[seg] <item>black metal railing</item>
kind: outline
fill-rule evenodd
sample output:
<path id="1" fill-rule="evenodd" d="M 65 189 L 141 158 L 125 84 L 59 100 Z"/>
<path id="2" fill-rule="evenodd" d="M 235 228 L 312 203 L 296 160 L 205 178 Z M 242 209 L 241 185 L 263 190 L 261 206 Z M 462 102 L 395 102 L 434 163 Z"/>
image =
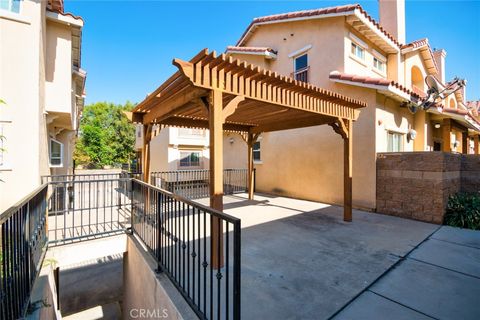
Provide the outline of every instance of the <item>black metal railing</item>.
<path id="1" fill-rule="evenodd" d="M 210 193 L 209 188 L 209 184 L 210 170 L 203 169 L 201 170 L 185 170 L 171 171 L 155 172 L 151 173 L 151 184 L 160 188 L 190 199 L 196 199 L 208 197 Z M 223 184 L 224 194 L 227 195 L 246 192 L 248 191 L 248 169 L 225 169 L 223 175 Z"/>
<path id="2" fill-rule="evenodd" d="M 240 319 L 240 219 L 230 216 L 138 180 L 132 180 L 132 232 L 139 237 L 158 262 L 158 270 L 165 272 L 196 313 L 202 319 Z"/>
<path id="3" fill-rule="evenodd" d="M 49 244 L 62 244 L 68 241 L 80 240 L 87 237 L 106 236 L 123 232 L 129 227 L 131 203 L 131 178 L 119 178 L 123 175 L 119 174 L 111 178 L 105 178 L 113 175 L 89 175 L 90 181 L 84 177 L 75 176 L 49 179 L 52 190 L 48 203 L 48 227 Z M 73 180 L 63 180 L 69 178 Z"/>
<path id="4" fill-rule="evenodd" d="M 1 241 L 0 250 L 0 319 L 18 319 L 24 317 L 28 307 L 31 290 L 41 267 L 46 249 L 47 242 L 46 229 L 47 199 L 48 185 L 44 184 L 8 210 L 0 215 L 0 235 Z"/>

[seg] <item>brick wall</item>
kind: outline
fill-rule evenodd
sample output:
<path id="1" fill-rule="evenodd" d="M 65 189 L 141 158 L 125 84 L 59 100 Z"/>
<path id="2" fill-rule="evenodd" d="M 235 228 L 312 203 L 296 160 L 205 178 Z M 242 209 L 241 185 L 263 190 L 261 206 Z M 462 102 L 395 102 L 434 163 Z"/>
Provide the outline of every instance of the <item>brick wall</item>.
<path id="1" fill-rule="evenodd" d="M 465 155 L 440 152 L 407 152 L 403 153 L 377 153 L 377 188 L 376 192 L 377 212 L 407 218 L 440 224 L 442 223 L 449 196 L 459 192 L 480 192 L 480 155 Z"/>

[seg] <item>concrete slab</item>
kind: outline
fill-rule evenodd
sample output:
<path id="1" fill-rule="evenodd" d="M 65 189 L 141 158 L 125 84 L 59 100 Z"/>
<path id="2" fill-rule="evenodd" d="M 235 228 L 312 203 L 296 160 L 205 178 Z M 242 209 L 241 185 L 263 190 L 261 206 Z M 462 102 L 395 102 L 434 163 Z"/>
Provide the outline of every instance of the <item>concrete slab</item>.
<path id="1" fill-rule="evenodd" d="M 471 230 L 451 227 L 447 226 L 443 226 L 431 237 L 434 239 L 456 243 L 462 245 L 474 247 L 480 249 L 480 231 Z"/>
<path id="2" fill-rule="evenodd" d="M 390 320 L 428 320 L 432 318 L 384 298 L 367 290 L 350 304 L 335 317 L 332 319 L 339 320 L 359 320 L 357 319 L 382 320 L 387 318 Z"/>
<path id="3" fill-rule="evenodd" d="M 421 262 L 408 258 L 371 287 L 370 290 L 413 309 L 438 319 L 480 319 L 480 305 L 477 300 L 480 295 L 480 279 L 476 278 Z"/>
<path id="4" fill-rule="evenodd" d="M 456 244 L 450 242 L 442 241 L 431 238 L 422 244 L 420 247 L 413 251 L 409 257 L 426 262 L 439 266 L 480 278 L 480 249 Z"/>
<path id="5" fill-rule="evenodd" d="M 255 201 L 247 201 L 245 194 L 232 197 L 225 197 L 225 211 L 242 219 L 242 319 L 326 319 L 344 305 L 381 275 L 401 257 L 405 255 L 437 229 L 438 226 L 400 218 L 354 210 L 352 223 L 343 222 L 343 208 L 307 201 L 262 195 L 255 195 Z"/>

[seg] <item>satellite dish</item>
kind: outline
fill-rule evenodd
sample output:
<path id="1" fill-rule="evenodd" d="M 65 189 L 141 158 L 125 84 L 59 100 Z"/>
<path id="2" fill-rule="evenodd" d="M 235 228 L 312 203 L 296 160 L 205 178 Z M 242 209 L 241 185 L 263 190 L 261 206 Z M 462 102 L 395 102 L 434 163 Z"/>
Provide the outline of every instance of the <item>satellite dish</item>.
<path id="1" fill-rule="evenodd" d="M 409 111 L 413 114 L 415 114 L 418 110 L 418 109 L 417 105 L 416 105 L 412 103 L 408 103 L 406 106 Z"/>
<path id="2" fill-rule="evenodd" d="M 430 95 L 432 94 L 434 95 L 438 95 L 440 92 L 440 84 L 436 79 L 436 78 L 431 75 L 427 75 L 425 79 L 425 82 L 428 87 L 428 91 L 426 92 Z"/>

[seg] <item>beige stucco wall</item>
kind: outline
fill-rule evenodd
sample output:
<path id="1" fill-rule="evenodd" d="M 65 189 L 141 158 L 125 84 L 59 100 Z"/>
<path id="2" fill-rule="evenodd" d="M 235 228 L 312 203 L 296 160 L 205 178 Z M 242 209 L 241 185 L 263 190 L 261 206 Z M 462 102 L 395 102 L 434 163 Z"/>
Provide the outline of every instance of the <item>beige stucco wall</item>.
<path id="1" fill-rule="evenodd" d="M 224 154 L 224 169 L 246 169 L 248 165 L 248 154 L 247 145 L 245 141 L 239 134 L 231 133 L 225 133 L 223 141 Z"/>
<path id="2" fill-rule="evenodd" d="M 373 67 L 373 59 L 375 55 L 379 58 L 387 58 L 388 55 L 370 41 L 365 38 L 355 30 L 347 25 L 345 25 L 345 32 L 344 43 L 345 47 L 344 54 L 344 59 L 345 63 L 344 68 L 344 73 L 351 74 L 361 75 L 378 78 L 386 78 L 386 72 L 381 72 Z M 364 61 L 360 60 L 351 53 L 351 46 L 352 42 L 356 42 L 355 37 L 361 40 L 366 45 L 365 52 L 365 57 Z"/>
<path id="3" fill-rule="evenodd" d="M 66 141 L 64 151 L 71 151 L 64 155 L 64 163 L 71 163 L 72 140 L 61 136 L 57 137 L 57 133 L 62 132 L 61 128 L 71 127 L 72 95 L 71 46 L 65 42 L 65 30 L 57 30 L 46 18 L 46 1 L 21 1 L 19 14 L 0 11 L 0 97 L 7 105 L 0 105 L 0 124 L 4 129 L 5 141 L 4 164 L 0 166 L 0 210 L 2 212 L 40 185 L 40 176 L 50 174 L 48 148 L 49 150 L 49 136 Z M 51 122 L 47 129 L 46 99 L 52 105 L 62 109 L 68 120 L 57 124 Z M 51 79 L 52 65 L 55 77 Z M 56 37 L 60 37 L 59 41 L 54 41 Z M 66 168 L 62 173 L 72 168 Z"/>
<path id="4" fill-rule="evenodd" d="M 407 134 L 413 127 L 414 115 L 409 112 L 407 108 L 400 108 L 400 103 L 393 99 L 382 95 L 377 95 L 376 110 L 376 119 L 375 123 L 376 133 L 376 152 L 387 152 L 387 133 L 390 131 L 403 134 L 403 141 L 404 151 L 414 151 L 414 140 L 407 140 Z M 416 140 L 420 138 L 418 136 Z"/>
<path id="5" fill-rule="evenodd" d="M 288 57 L 289 54 L 310 45 L 309 53 L 309 81 L 318 86 L 331 89 L 345 95 L 360 99 L 368 103 L 369 107 L 363 110 L 358 121 L 354 123 L 353 136 L 354 147 L 353 152 L 353 202 L 356 207 L 371 209 L 375 207 L 375 117 L 376 95 L 374 90 L 367 90 L 341 84 L 336 84 L 329 80 L 329 73 L 334 70 L 344 72 L 347 67 L 344 61 L 350 50 L 344 17 L 319 20 L 298 22 L 294 25 L 288 24 L 269 25 L 267 29 L 263 26 L 253 34 L 246 46 L 269 46 L 278 51 L 278 58 L 270 63 L 270 69 L 289 76 L 293 69 L 293 59 Z M 262 162 L 255 164 L 257 172 L 256 191 L 281 194 L 288 196 L 337 204 L 343 204 L 343 140 L 328 125 L 308 128 L 266 133 L 262 134 L 261 147 Z M 354 61 L 347 68 L 365 68 L 362 66 L 354 66 Z M 340 52 L 346 54 L 331 54 Z"/>
<path id="6" fill-rule="evenodd" d="M 71 70 L 72 62 L 71 31 L 68 26 L 54 22 L 48 21 L 46 25 L 47 30 L 46 41 L 46 72 L 45 76 L 46 80 L 45 91 L 46 93 L 45 98 L 46 110 L 56 112 L 71 113 L 72 107 L 72 75 Z M 65 71 L 70 70 L 70 72 Z"/>
<path id="7" fill-rule="evenodd" d="M 165 274 L 158 274 L 154 271 L 157 266 L 155 261 L 145 249 L 138 242 L 134 237 L 129 236 L 127 240 L 127 252 L 124 256 L 123 279 L 124 290 L 123 293 L 122 309 L 124 319 L 152 318 L 159 319 L 163 318 L 170 319 L 195 319 L 197 318 L 176 289 L 175 289 Z M 147 311 L 150 316 L 145 316 Z M 144 316 L 140 317 L 142 311 Z"/>
<path id="8" fill-rule="evenodd" d="M 45 167 L 40 164 L 40 152 L 44 152 L 45 137 L 40 138 L 40 133 L 44 132 L 43 109 L 43 95 L 40 91 L 42 80 L 42 71 L 40 67 L 43 57 L 40 50 L 42 19 L 44 19 L 44 2 L 22 1 L 20 14 L 0 14 L 0 98 L 4 100 L 7 105 L 0 105 L 0 119 L 5 129 L 6 142 L 5 163 L 0 170 L 0 198 L 0 211 L 5 210 L 33 190 L 40 183 L 39 176 L 40 170 Z"/>

